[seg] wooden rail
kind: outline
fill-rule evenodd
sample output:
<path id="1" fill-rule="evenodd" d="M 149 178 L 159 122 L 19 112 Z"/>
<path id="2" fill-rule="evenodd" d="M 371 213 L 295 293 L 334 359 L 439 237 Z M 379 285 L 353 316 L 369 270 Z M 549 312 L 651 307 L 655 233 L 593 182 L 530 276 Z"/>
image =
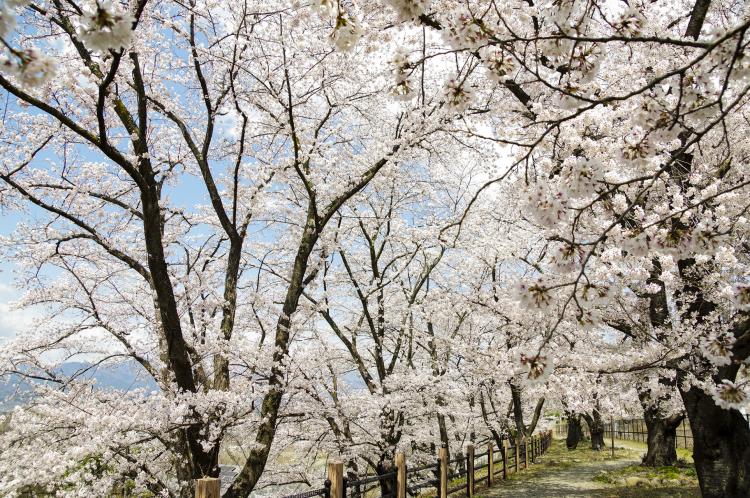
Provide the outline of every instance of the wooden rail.
<path id="1" fill-rule="evenodd" d="M 628 440 L 646 443 L 648 440 L 648 433 L 645 421 L 641 418 L 632 418 L 630 419 L 617 419 L 604 422 L 604 435 L 605 439 L 613 438 L 623 440 Z M 686 418 L 676 427 L 675 444 L 675 448 L 693 449 L 693 433 L 688 419 Z M 566 438 L 568 428 L 567 421 L 563 419 L 555 424 L 554 428 L 555 436 L 561 438 Z M 590 431 L 588 426 L 583 420 L 581 423 L 581 430 L 586 438 L 590 438 Z M 744 416 L 750 425 L 750 414 Z"/>
<path id="2" fill-rule="evenodd" d="M 462 494 L 467 497 L 474 497 L 477 490 L 490 487 L 507 478 L 510 473 L 525 469 L 549 449 L 552 439 L 552 431 L 546 431 L 526 439 L 504 440 L 499 448 L 492 442 L 487 443 L 486 450 L 478 454 L 474 445 L 467 445 L 463 456 L 449 461 L 447 447 L 439 448 L 437 461 L 433 464 L 411 467 L 407 465 L 404 453 L 395 454 L 392 470 L 384 474 L 351 481 L 344 477 L 342 462 L 332 462 L 328 464 L 328 476 L 322 488 L 283 497 L 288 498 L 306 498 L 310 497 L 341 498 L 357 497 L 404 498 L 417 495 L 421 489 L 435 488 L 437 498 L 446 498 L 452 495 Z M 196 498 L 219 498 L 219 479 L 209 478 L 196 480 Z M 457 470 L 451 471 L 452 463 Z"/>

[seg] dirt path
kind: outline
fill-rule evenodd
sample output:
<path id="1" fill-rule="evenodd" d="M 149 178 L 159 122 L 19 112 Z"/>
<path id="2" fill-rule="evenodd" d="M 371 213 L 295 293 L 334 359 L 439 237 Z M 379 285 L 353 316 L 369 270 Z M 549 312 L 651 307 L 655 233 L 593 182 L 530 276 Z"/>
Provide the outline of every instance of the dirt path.
<path id="1" fill-rule="evenodd" d="M 610 486 L 592 480 L 602 469 L 610 470 L 636 463 L 639 459 L 593 462 L 581 463 L 570 467 L 556 468 L 535 472 L 534 478 L 510 480 L 492 490 L 479 493 L 484 498 L 495 498 L 515 496 L 530 496 L 542 498 L 565 497 L 585 497 L 594 496 L 594 492 L 607 490 Z"/>
<path id="2" fill-rule="evenodd" d="M 696 489 L 674 488 L 646 488 L 639 486 L 626 487 L 613 485 L 595 481 L 594 477 L 603 471 L 611 471 L 640 462 L 641 453 L 640 448 L 625 445 L 616 450 L 615 460 L 611 458 L 609 451 L 603 452 L 578 451 L 568 452 L 558 445 L 547 454 L 541 457 L 537 464 L 501 483 L 491 490 L 483 490 L 477 493 L 477 498 L 497 498 L 527 496 L 538 498 L 578 497 L 615 498 L 623 497 L 634 498 L 686 498 L 701 497 Z"/>

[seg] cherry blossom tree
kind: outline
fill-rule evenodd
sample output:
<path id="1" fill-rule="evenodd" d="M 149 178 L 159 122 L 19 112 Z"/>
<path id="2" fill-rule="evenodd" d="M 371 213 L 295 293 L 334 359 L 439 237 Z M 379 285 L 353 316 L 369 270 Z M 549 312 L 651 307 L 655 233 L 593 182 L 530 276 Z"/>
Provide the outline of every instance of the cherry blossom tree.
<path id="1" fill-rule="evenodd" d="M 425 165 L 395 177 L 385 174 L 373 180 L 356 203 L 349 204 L 337 215 L 335 228 L 328 240 L 331 250 L 323 265 L 321 281 L 306 290 L 304 297 L 321 319 L 314 334 L 327 355 L 312 368 L 300 364 L 301 375 L 318 381 L 309 385 L 308 402 L 298 399 L 300 411 L 315 414 L 301 432 L 312 436 L 345 458 L 350 478 L 369 471 L 381 474 L 390 472 L 396 450 L 407 449 L 412 458 L 431 460 L 440 443 L 459 453 L 467 442 L 486 433 L 473 427 L 478 423 L 476 403 L 472 401 L 476 375 L 465 370 L 475 355 L 471 318 L 460 302 L 452 302 L 457 250 L 440 239 L 441 229 L 463 212 L 467 189 L 472 189 L 471 166 L 455 172 L 455 164 L 442 162 L 453 155 L 442 144 L 432 143 L 425 158 L 414 157 L 408 161 Z M 390 481 L 382 481 L 383 493 L 390 493 Z M 319 425 L 317 418 L 328 421 Z"/>
<path id="2" fill-rule="evenodd" d="M 344 0 L 231 4 L 14 1 L 0 8 L 1 85 L 9 95 L 0 142 L 5 157 L 0 174 L 0 207 L 27 215 L 1 249 L 21 264 L 22 305 L 44 306 L 48 314 L 35 330 L 2 348 L 3 371 L 47 382 L 31 407 L 15 412 L 0 462 L 26 457 L 53 441 L 67 441 L 44 453 L 52 471 L 33 481 L 11 470 L 0 489 L 14 491 L 30 485 L 74 487 L 96 494 L 122 478 L 156 494 L 187 496 L 191 478 L 216 474 L 219 453 L 230 434 L 250 440 L 239 477 L 225 496 L 245 496 L 260 483 L 267 461 L 289 444 L 303 443 L 312 456 L 339 451 L 352 463 L 382 473 L 395 450 L 409 443 L 425 456 L 438 441 L 471 440 L 473 432 L 531 432 L 545 405 L 563 409 L 575 424 L 583 416 L 598 435 L 604 418 L 622 404 L 643 407 L 654 441 L 667 438 L 681 414 L 676 388 L 694 432 L 696 467 L 704 496 L 746 496 L 750 490 L 750 429 L 739 409 L 746 407 L 750 330 L 747 272 L 747 191 L 748 11 L 737 2 L 475 2 L 391 0 L 361 4 Z M 132 360 L 160 386 L 157 393 L 110 393 L 59 373 L 59 364 L 82 355 L 101 365 Z M 367 425 L 357 428 L 352 403 L 361 405 Z M 346 376 L 358 378 L 363 388 L 347 386 Z M 49 423 L 62 410 L 65 424 Z"/>
<path id="3" fill-rule="evenodd" d="M 514 150 L 510 165 L 487 183 L 487 187 L 514 175 L 529 191 L 529 212 L 548 231 L 549 250 L 544 254 L 562 267 L 521 288 L 531 304 L 545 307 L 560 302 L 557 319 L 549 321 L 542 344 L 546 346 L 570 316 L 589 326 L 602 323 L 597 307 L 627 289 L 640 293 L 657 258 L 677 320 L 662 345 L 661 365 L 675 371 L 691 425 L 698 435 L 695 450 L 696 464 L 704 496 L 743 496 L 750 488 L 746 466 L 749 429 L 738 409 L 747 403 L 743 380 L 748 336 L 745 318 L 743 248 L 745 217 L 745 112 L 747 99 L 746 10 L 734 4 L 699 1 L 691 5 L 671 3 L 614 5 L 572 2 L 526 6 L 481 2 L 460 4 L 393 2 L 396 19 L 443 35 L 446 56 L 460 59 L 469 68 L 474 61 L 486 69 L 459 79 L 448 90 L 469 109 L 481 110 L 478 97 L 493 88 L 504 95 L 485 108 L 495 124 L 490 137 Z M 395 84 L 408 87 L 406 74 L 418 75 L 419 64 L 435 55 L 419 55 L 416 43 L 409 57 L 398 56 L 403 65 Z M 636 273 L 617 275 L 620 262 L 630 263 Z M 653 368 L 652 359 L 644 358 L 629 368 Z M 541 357 L 543 347 L 530 356 Z"/>
<path id="4" fill-rule="evenodd" d="M 19 30 L 5 36 L 8 58 L 0 84 L 10 95 L 3 135 L 6 157 L 1 174 L 3 208 L 28 212 L 29 221 L 3 242 L 3 250 L 23 266 L 24 305 L 49 305 L 47 320 L 3 349 L 3 371 L 58 384 L 60 389 L 44 389 L 35 404 L 14 414 L 12 429 L 4 434 L 4 461 L 11 466 L 2 481 L 6 492 L 33 485 L 98 494 L 123 478 L 155 494 L 189 496 L 193 478 L 218 474 L 218 458 L 225 435 L 233 430 L 251 434 L 255 443 L 244 460 L 240 474 L 225 496 L 245 496 L 258 484 L 270 453 L 287 386 L 291 344 L 307 317 L 295 315 L 306 286 L 317 279 L 328 249 L 321 241 L 331 220 L 383 170 L 443 125 L 442 101 L 423 106 L 424 112 L 407 117 L 400 109 L 381 105 L 389 86 L 389 68 L 366 62 L 378 53 L 339 54 L 331 45 L 329 19 L 308 7 L 289 7 L 286 3 L 233 6 L 214 11 L 205 5 L 91 3 L 6 5 L 19 11 Z M 60 376 L 57 365 L 83 355 L 101 366 L 125 359 L 135 361 L 158 383 L 159 392 L 127 395 L 93 391 L 88 383 Z M 52 423 L 61 407 L 67 407 L 64 425 Z M 37 460 L 34 445 L 48 446 L 44 459 Z M 26 470 L 42 466 L 51 469 L 42 476 Z M 49 447 L 50 438 L 68 443 Z"/>

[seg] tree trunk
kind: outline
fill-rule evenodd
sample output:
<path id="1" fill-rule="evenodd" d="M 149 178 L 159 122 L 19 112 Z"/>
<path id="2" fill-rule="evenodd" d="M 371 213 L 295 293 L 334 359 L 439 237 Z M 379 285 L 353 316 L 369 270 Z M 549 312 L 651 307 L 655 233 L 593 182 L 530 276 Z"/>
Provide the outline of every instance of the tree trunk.
<path id="1" fill-rule="evenodd" d="M 438 425 L 441 445 L 448 449 L 448 458 L 450 461 L 450 450 L 449 439 L 445 417 L 442 413 L 437 413 L 437 419 Z"/>
<path id="2" fill-rule="evenodd" d="M 513 404 L 513 412 L 516 429 L 516 437 L 522 437 L 526 436 L 526 431 L 523 416 L 523 410 L 521 396 L 521 387 L 511 380 L 510 385 L 511 393 Z"/>
<path id="3" fill-rule="evenodd" d="M 351 458 L 347 461 L 346 468 L 346 473 L 345 478 L 350 482 L 357 480 L 359 473 L 359 466 L 357 462 L 356 458 Z M 362 495 L 356 488 L 350 491 L 352 497 L 357 497 Z"/>
<path id="4" fill-rule="evenodd" d="M 592 415 L 584 414 L 583 417 L 585 419 L 588 426 L 591 437 L 591 448 L 596 451 L 600 451 L 605 447 L 604 436 L 605 428 L 600 414 L 598 410 L 594 409 Z"/>
<path id="5" fill-rule="evenodd" d="M 716 405 L 712 397 L 696 387 L 686 391 L 680 390 L 693 432 L 693 456 L 703 498 L 737 498 L 750 496 L 750 428 L 744 416 L 738 410 L 726 410 Z"/>
<path id="6" fill-rule="evenodd" d="M 396 496 L 395 480 L 391 477 L 387 477 L 380 480 L 380 486 L 381 496 Z M 378 476 L 382 476 L 395 470 L 392 463 L 392 460 L 381 460 L 376 467 L 376 472 Z"/>
<path id="7" fill-rule="evenodd" d="M 668 392 L 674 392 L 676 385 L 676 379 L 659 376 L 659 384 L 668 388 L 667 392 L 655 397 L 651 390 L 643 387 L 638 387 L 638 394 L 644 415 L 644 419 L 647 429 L 647 454 L 643 457 L 642 465 L 653 467 L 673 465 L 677 462 L 676 444 L 676 430 L 685 417 L 683 413 L 665 417 L 663 407 L 672 399 Z"/>
<path id="8" fill-rule="evenodd" d="M 676 444 L 676 430 L 684 418 L 684 415 L 679 415 L 668 417 L 663 417 L 657 408 L 650 407 L 644 410 L 644 418 L 647 429 L 647 452 L 642 461 L 642 465 L 647 466 L 655 467 L 675 465 L 677 461 Z"/>
<path id="9" fill-rule="evenodd" d="M 513 409 L 514 420 L 516 425 L 516 429 L 518 437 L 525 437 L 531 435 L 534 431 L 540 417 L 541 412 L 545 402 L 545 398 L 543 397 L 538 400 L 534 410 L 533 416 L 531 424 L 525 425 L 524 418 L 522 400 L 522 388 L 514 382 L 510 382 L 511 394 Z"/>
<path id="10" fill-rule="evenodd" d="M 482 417 L 486 426 L 490 432 L 494 440 L 495 444 L 498 448 L 502 448 L 503 436 L 495 428 L 491 422 L 490 422 L 484 399 L 484 392 L 480 390 L 480 405 Z"/>
<path id="11" fill-rule="evenodd" d="M 269 388 L 262 401 L 260 411 L 262 421 L 256 432 L 255 445 L 236 479 L 223 496 L 227 498 L 244 498 L 248 496 L 260 478 L 266 464 L 275 435 L 279 411 L 285 389 L 284 383 L 285 371 L 283 364 L 289 348 L 291 317 L 296 311 L 304 288 L 304 279 L 308 263 L 308 259 L 318 239 L 313 212 L 313 204 L 308 209 L 308 219 L 297 252 L 281 315 L 277 321 L 275 336 L 275 347 L 271 372 L 268 382 Z"/>
<path id="12" fill-rule="evenodd" d="M 591 446 L 593 450 L 599 451 L 605 448 L 604 433 L 604 427 L 600 425 L 600 428 L 595 431 L 591 431 Z"/>
<path id="13" fill-rule="evenodd" d="M 747 421 L 738 410 L 720 408 L 714 401 L 711 395 L 694 386 L 686 391 L 682 389 L 683 372 L 678 369 L 678 384 L 693 434 L 693 456 L 703 498 L 735 498 L 750 496 L 750 428 Z M 678 260 L 678 267 L 684 282 L 683 294 L 690 297 L 685 315 L 699 318 L 697 322 L 703 325 L 716 309 L 716 305 L 705 297 L 700 286 L 700 275 L 695 259 Z M 750 321 L 744 319 L 733 327 L 732 332 L 736 339 L 732 352 L 735 363 L 719 368 L 713 379 L 717 384 L 725 380 L 735 381 L 741 362 L 750 357 L 748 329 Z"/>
<path id="14" fill-rule="evenodd" d="M 578 444 L 583 440 L 583 433 L 581 425 L 580 416 L 576 414 L 568 414 L 568 428 L 567 432 L 566 445 L 568 450 L 572 450 L 576 449 Z"/>

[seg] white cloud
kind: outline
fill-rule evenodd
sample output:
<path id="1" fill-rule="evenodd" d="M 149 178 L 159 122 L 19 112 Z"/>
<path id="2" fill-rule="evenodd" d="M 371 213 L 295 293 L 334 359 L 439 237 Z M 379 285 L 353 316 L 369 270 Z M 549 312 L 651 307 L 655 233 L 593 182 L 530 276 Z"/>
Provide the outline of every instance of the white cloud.
<path id="1" fill-rule="evenodd" d="M 33 325 L 34 320 L 39 316 L 39 311 L 32 309 L 17 309 L 13 304 L 21 297 L 21 291 L 17 289 L 5 282 L 0 281 L 0 340 L 16 337 L 14 336 Z M 0 279 L 6 275 L 0 274 Z"/>

